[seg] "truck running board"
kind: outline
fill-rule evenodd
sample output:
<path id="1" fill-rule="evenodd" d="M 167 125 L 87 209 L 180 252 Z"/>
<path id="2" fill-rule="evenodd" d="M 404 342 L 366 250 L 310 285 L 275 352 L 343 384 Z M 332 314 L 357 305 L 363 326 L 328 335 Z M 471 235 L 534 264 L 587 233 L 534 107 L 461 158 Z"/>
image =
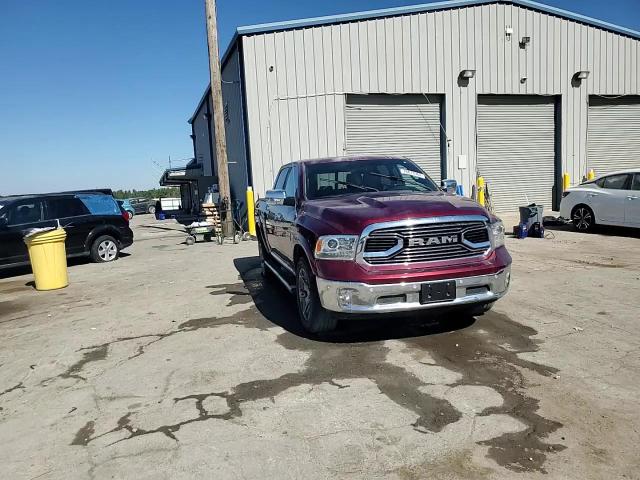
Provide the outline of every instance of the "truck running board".
<path id="1" fill-rule="evenodd" d="M 272 266 L 269 262 L 270 261 L 265 260 L 264 262 L 266 266 L 281 282 L 287 289 L 290 293 L 294 293 L 295 287 L 293 286 L 286 280 L 277 267 Z"/>

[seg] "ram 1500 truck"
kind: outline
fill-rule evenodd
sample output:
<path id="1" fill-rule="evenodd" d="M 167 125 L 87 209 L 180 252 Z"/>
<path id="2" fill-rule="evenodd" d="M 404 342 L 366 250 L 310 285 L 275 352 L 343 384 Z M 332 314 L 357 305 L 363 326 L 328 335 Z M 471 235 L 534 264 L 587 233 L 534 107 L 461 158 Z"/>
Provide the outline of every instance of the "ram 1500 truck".
<path id="1" fill-rule="evenodd" d="M 480 315 L 490 309 L 494 302 L 505 294 L 509 286 L 511 258 L 505 247 L 505 230 L 501 221 L 472 200 L 443 191 L 423 170 L 407 158 L 371 156 L 330 158 L 294 162 L 281 167 L 274 185 L 256 205 L 256 226 L 264 278 L 279 279 L 296 297 L 300 319 L 304 328 L 315 333 L 335 329 L 338 317 L 366 317 L 370 314 L 418 311 L 424 309 L 461 309 L 465 314 Z"/>

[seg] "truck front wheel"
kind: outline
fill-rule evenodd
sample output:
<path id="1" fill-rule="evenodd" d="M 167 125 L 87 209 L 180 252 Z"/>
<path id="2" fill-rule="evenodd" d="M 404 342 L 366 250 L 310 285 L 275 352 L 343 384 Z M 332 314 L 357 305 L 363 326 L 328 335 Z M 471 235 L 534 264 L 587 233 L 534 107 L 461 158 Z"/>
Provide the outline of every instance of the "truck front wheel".
<path id="1" fill-rule="evenodd" d="M 318 294 L 315 278 L 304 257 L 298 259 L 296 266 L 296 294 L 299 316 L 303 327 L 308 331 L 312 333 L 318 333 L 327 332 L 335 329 L 337 324 L 337 318 L 330 312 L 322 307 Z"/>

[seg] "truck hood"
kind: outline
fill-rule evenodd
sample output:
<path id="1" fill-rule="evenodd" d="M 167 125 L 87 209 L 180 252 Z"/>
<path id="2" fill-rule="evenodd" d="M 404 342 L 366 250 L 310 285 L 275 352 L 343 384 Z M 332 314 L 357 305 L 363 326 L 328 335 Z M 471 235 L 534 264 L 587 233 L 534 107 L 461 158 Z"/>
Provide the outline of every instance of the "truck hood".
<path id="1" fill-rule="evenodd" d="M 404 192 L 372 192 L 374 193 L 358 194 L 306 201 L 303 208 L 306 214 L 316 218 L 334 229 L 336 233 L 360 234 L 365 227 L 373 223 L 410 219 L 446 216 L 479 215 L 489 218 L 487 211 L 475 202 L 465 197 L 451 195 L 440 192 L 433 192 L 414 194 L 408 194 Z"/>

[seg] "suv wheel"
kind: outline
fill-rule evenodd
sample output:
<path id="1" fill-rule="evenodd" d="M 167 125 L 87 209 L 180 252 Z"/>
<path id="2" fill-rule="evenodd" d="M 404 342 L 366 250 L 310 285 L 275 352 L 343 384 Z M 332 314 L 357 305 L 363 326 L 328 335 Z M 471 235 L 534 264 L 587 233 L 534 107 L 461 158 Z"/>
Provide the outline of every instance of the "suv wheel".
<path id="1" fill-rule="evenodd" d="M 577 205 L 573 210 L 571 216 L 572 222 L 576 230 L 583 232 L 592 231 L 595 225 L 595 217 L 592 210 L 588 207 L 584 205 Z"/>
<path id="2" fill-rule="evenodd" d="M 296 267 L 296 294 L 299 316 L 303 327 L 308 331 L 312 333 L 316 333 L 327 332 L 335 329 L 337 324 L 337 318 L 330 312 L 322 307 L 318 294 L 315 278 L 308 265 L 305 259 L 301 257 L 298 260 Z"/>
<path id="3" fill-rule="evenodd" d="M 155 207 L 154 205 L 150 205 L 147 210 L 148 213 L 151 214 L 155 214 Z"/>
<path id="4" fill-rule="evenodd" d="M 90 254 L 93 261 L 99 263 L 111 262 L 117 259 L 119 254 L 119 248 L 117 240 L 107 234 L 96 239 L 93 243 Z"/>

